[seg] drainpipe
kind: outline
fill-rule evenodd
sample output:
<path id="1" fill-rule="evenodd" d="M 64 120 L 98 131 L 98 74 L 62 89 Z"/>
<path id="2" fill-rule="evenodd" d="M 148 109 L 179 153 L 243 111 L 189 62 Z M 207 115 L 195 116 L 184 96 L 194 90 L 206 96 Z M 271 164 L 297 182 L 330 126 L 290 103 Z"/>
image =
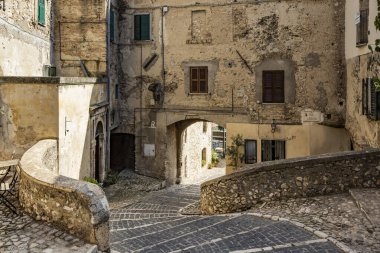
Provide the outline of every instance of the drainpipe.
<path id="1" fill-rule="evenodd" d="M 110 92 L 110 63 L 110 45 L 111 47 L 110 38 L 110 19 L 111 1 L 113 0 L 109 0 L 107 2 L 106 21 L 107 19 L 106 25 L 107 23 L 106 44 L 107 42 L 106 47 L 107 48 L 106 53 L 107 66 L 106 70 L 107 76 L 107 101 L 108 107 L 107 105 L 106 122 L 106 130 L 107 134 L 106 141 L 106 158 L 105 156 L 106 164 L 105 169 L 106 173 L 109 171 L 110 167 L 110 139 L 111 135 L 110 126 L 110 108 L 111 104 L 110 97 L 111 97 Z"/>

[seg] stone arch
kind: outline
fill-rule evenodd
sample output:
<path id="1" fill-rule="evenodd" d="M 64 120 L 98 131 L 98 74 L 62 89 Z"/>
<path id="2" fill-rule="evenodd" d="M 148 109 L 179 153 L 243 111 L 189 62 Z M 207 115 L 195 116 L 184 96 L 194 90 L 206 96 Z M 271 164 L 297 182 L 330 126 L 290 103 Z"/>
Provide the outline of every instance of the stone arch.
<path id="1" fill-rule="evenodd" d="M 219 125 L 219 123 L 204 119 L 198 118 L 200 119 L 195 119 L 181 120 L 172 124 L 167 127 L 167 135 L 169 140 L 176 140 L 168 143 L 166 159 L 167 157 L 168 166 L 166 166 L 166 178 L 170 184 L 175 183 L 179 184 L 183 179 L 183 177 L 187 177 L 186 174 L 190 173 L 191 167 L 189 164 L 194 163 L 199 163 L 199 168 L 207 168 L 211 158 L 207 159 L 209 155 L 211 157 L 212 142 L 211 135 L 213 133 L 208 131 L 204 132 L 203 122 L 207 122 L 214 123 Z M 190 158 L 187 153 L 183 153 L 183 147 L 185 143 L 185 138 L 189 140 L 190 136 L 184 136 L 190 134 L 185 131 L 192 125 L 201 122 L 203 123 L 199 125 L 199 132 L 205 135 L 210 135 L 210 146 L 206 148 L 203 144 L 198 147 L 196 147 L 197 159 Z M 206 164 L 203 160 L 207 161 Z"/>

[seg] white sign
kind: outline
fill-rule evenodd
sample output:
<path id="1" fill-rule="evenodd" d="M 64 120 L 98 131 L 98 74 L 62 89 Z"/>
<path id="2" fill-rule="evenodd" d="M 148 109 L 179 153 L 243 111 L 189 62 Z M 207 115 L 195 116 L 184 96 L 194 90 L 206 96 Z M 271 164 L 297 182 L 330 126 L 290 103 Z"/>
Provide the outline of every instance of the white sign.
<path id="1" fill-rule="evenodd" d="M 144 144 L 144 156 L 149 157 L 154 157 L 155 155 L 155 144 Z"/>
<path id="2" fill-rule="evenodd" d="M 320 123 L 324 121 L 324 117 L 322 113 L 318 111 L 314 111 L 310 109 L 306 109 L 301 112 L 301 117 L 302 123 L 309 122 L 311 122 Z"/>

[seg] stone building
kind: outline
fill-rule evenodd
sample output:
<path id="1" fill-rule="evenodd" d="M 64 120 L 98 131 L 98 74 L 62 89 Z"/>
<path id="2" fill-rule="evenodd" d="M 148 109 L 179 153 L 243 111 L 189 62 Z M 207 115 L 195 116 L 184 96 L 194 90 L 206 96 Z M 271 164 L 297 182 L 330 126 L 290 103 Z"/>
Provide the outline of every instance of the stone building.
<path id="1" fill-rule="evenodd" d="M 374 25 L 375 18 L 378 13 L 377 4 L 377 0 L 362 0 L 358 1 L 346 1 L 345 42 L 345 53 L 347 69 L 347 104 L 346 127 L 350 133 L 353 144 L 355 149 L 364 149 L 370 147 L 380 148 L 380 128 L 379 124 L 380 114 L 380 93 L 376 91 L 374 84 L 374 78 L 379 76 L 380 59 L 378 53 L 371 53 L 368 47 L 370 45 L 374 46 L 376 39 L 380 39 L 380 34 L 376 29 Z"/>
<path id="2" fill-rule="evenodd" d="M 36 0 L 27 0 L 23 1 L 0 1 L 1 43 L 0 60 L 0 159 L 20 157 L 26 150 L 41 139 L 58 138 L 59 174 L 76 179 L 87 177 L 95 178 L 99 181 L 103 180 L 109 167 L 110 131 L 117 126 L 116 113 L 117 107 L 116 84 L 107 77 L 110 68 L 111 42 L 112 37 L 110 3 L 102 0 L 91 0 L 87 1 L 75 0 L 66 1 Z"/>
<path id="3" fill-rule="evenodd" d="M 344 25 L 345 1 L 250 1 L 202 0 L 195 2 L 174 0 L 170 1 L 119 1 L 119 51 L 120 71 L 118 75 L 120 88 L 120 125 L 114 133 L 134 135 L 136 157 L 136 171 L 146 175 L 164 178 L 173 183 L 180 177 L 183 170 L 178 153 L 181 149 L 184 130 L 188 125 L 198 121 L 209 121 L 225 127 L 230 137 L 240 133 L 246 141 L 247 149 L 251 152 L 249 162 L 303 156 L 351 149 L 349 135 L 344 128 L 346 101 L 345 93 L 344 38 Z"/>

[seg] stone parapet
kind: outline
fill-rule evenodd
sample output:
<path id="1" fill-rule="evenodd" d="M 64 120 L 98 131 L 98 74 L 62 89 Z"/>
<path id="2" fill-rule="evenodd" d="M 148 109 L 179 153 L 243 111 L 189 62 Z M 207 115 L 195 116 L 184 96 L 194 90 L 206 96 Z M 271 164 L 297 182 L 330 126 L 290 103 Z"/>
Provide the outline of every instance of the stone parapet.
<path id="1" fill-rule="evenodd" d="M 57 159 L 56 152 L 52 152 L 52 149 L 57 149 L 57 140 L 44 140 L 39 142 L 27 151 L 23 156 L 19 164 L 21 176 L 19 191 L 19 197 L 20 203 L 26 212 L 36 219 L 50 222 L 62 229 L 85 240 L 90 243 L 96 244 L 101 251 L 109 251 L 109 217 L 110 215 L 108 203 L 105 195 L 101 188 L 94 184 L 75 180 L 56 174 L 54 169 L 46 166 L 57 163 L 53 161 Z"/>
<path id="2" fill-rule="evenodd" d="M 201 187 L 201 209 L 203 214 L 227 213 L 243 211 L 248 209 L 254 205 L 263 202 L 290 199 L 288 198 L 307 197 L 337 193 L 346 192 L 351 188 L 371 188 L 380 187 L 380 150 L 368 150 L 370 151 L 344 152 L 301 158 L 268 162 L 255 165 L 238 172 L 216 179 L 206 182 Z"/>

